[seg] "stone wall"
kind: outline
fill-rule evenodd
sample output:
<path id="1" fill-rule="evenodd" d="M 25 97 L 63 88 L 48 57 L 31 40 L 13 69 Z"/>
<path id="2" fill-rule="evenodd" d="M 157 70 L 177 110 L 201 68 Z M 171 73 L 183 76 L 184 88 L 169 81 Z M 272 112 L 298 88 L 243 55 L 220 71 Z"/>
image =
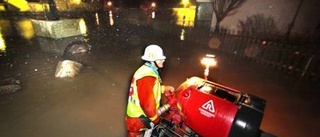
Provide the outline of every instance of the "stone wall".
<path id="1" fill-rule="evenodd" d="M 79 23 L 80 21 L 80 19 L 65 19 L 61 20 L 31 20 L 36 36 L 39 36 L 53 38 L 62 38 L 67 37 L 80 35 L 82 34 Z"/>

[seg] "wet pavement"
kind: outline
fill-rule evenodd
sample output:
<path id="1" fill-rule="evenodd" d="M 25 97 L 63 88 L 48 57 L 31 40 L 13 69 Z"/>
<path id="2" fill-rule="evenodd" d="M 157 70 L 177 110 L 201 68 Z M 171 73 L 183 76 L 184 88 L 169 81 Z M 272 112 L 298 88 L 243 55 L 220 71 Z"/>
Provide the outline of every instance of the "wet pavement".
<path id="1" fill-rule="evenodd" d="M 167 57 L 166 63 L 161 75 L 165 84 L 172 85 L 176 87 L 187 78 L 193 76 L 202 77 L 204 67 L 200 63 L 201 57 L 208 53 L 216 54 L 218 61 L 218 66 L 210 69 L 209 79 L 234 88 L 267 99 L 267 105 L 261 129 L 281 137 L 313 137 L 318 136 L 317 132 L 320 114 L 318 97 L 320 93 L 319 86 L 315 83 L 300 80 L 294 77 L 262 65 L 242 59 L 236 59 L 208 47 L 206 39 L 200 38 L 201 34 L 194 33 L 192 29 L 186 29 L 168 24 L 161 22 L 167 27 L 155 27 L 151 25 L 122 24 L 115 27 L 108 26 L 102 20 L 100 27 L 94 23 L 95 19 L 91 16 L 85 19 L 88 26 L 88 33 L 85 37 L 88 43 L 92 45 L 92 50 L 80 61 L 86 66 L 75 78 L 63 79 L 53 77 L 58 61 L 65 59 L 58 54 L 44 51 L 40 48 L 37 38 L 26 40 L 18 36 L 11 36 L 6 38 L 6 43 L 9 51 L 1 56 L 1 78 L 12 77 L 21 80 L 22 89 L 12 94 L 0 96 L 0 137 L 7 137 L 116 137 L 122 137 L 126 135 L 124 120 L 128 85 L 132 74 L 142 63 L 140 59 L 143 49 L 150 44 L 157 44 L 162 46 Z M 180 40 L 182 28 L 186 33 L 186 40 Z"/>

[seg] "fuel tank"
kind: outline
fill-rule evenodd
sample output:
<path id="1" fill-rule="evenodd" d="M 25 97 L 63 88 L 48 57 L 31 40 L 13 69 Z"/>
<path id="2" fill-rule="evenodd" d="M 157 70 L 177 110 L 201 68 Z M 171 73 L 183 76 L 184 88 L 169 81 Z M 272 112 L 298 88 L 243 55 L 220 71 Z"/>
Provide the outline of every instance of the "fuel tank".
<path id="1" fill-rule="evenodd" d="M 180 110 L 183 115 L 183 121 L 185 125 L 195 132 L 201 136 L 208 137 L 255 137 L 260 136 L 260 127 L 261 123 L 264 113 L 266 102 L 265 100 L 256 96 L 248 94 L 232 88 L 197 77 L 191 77 L 181 84 L 177 89 L 177 96 L 179 101 L 178 105 Z"/>

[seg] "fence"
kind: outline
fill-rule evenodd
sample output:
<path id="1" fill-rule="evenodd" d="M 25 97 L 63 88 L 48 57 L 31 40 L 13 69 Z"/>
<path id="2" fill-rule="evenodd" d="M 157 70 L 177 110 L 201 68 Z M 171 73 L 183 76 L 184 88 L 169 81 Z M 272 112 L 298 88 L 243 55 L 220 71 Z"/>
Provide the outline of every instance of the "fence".
<path id="1" fill-rule="evenodd" d="M 247 59 L 270 66 L 274 68 L 288 73 L 296 76 L 302 79 L 319 82 L 320 78 L 320 53 L 319 48 L 316 44 L 302 45 L 297 45 L 281 43 L 252 38 L 247 36 L 232 34 L 227 32 L 223 32 L 216 35 L 214 35 L 212 39 L 218 40 L 220 44 L 218 50 L 223 53 L 226 53 L 233 56 L 237 58 L 239 57 Z"/>

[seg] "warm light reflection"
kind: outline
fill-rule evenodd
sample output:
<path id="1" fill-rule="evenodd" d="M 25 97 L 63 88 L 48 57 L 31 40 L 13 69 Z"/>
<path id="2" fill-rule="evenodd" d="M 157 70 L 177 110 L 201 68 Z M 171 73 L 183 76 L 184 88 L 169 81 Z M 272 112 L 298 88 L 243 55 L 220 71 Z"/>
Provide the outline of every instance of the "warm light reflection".
<path id="1" fill-rule="evenodd" d="M 11 22 L 8 20 L 0 20 L 1 31 L 0 29 L 1 32 L 0 32 L 4 37 L 9 36 L 13 33 L 13 28 Z"/>
<path id="2" fill-rule="evenodd" d="M 81 0 L 70 0 L 70 4 L 74 4 L 77 5 L 81 4 Z"/>
<path id="3" fill-rule="evenodd" d="M 26 39 L 30 39 L 34 37 L 35 33 L 33 28 L 31 20 L 19 20 L 21 21 L 17 21 L 16 24 L 17 28 L 19 31 L 21 36 L 22 36 Z"/>
<path id="4" fill-rule="evenodd" d="M 155 11 L 152 11 L 151 17 L 154 18 L 155 18 Z"/>
<path id="5" fill-rule="evenodd" d="M 4 5 L 0 5 L 0 11 L 5 11 L 5 6 Z"/>
<path id="6" fill-rule="evenodd" d="M 99 21 L 99 17 L 98 13 L 95 13 L 96 23 L 98 25 L 100 25 Z"/>
<path id="7" fill-rule="evenodd" d="M 201 61 L 201 64 L 205 65 L 204 75 L 204 79 L 207 80 L 209 73 L 209 67 L 216 66 L 217 64 L 217 62 L 215 58 L 214 58 L 215 56 L 211 54 L 207 54 Z"/>
<path id="8" fill-rule="evenodd" d="M 87 32 L 87 27 L 85 22 L 83 18 L 81 18 L 79 22 L 79 25 L 81 34 L 86 34 Z"/>
<path id="9" fill-rule="evenodd" d="M 214 57 L 216 56 L 209 54 L 207 54 L 201 61 L 202 64 L 209 67 L 214 66 L 218 65 L 217 64 L 217 62 L 215 58 Z"/>
<path id="10" fill-rule="evenodd" d="M 30 9 L 30 8 L 27 1 L 23 0 L 5 0 L 6 2 L 18 8 L 20 10 L 18 11 L 24 12 L 25 11 L 29 11 Z"/>
<path id="11" fill-rule="evenodd" d="M 189 27 L 193 27 L 194 25 L 195 16 L 195 12 L 196 6 L 190 6 L 190 8 L 173 8 L 173 13 L 176 17 L 176 22 L 177 20 L 176 24 L 182 26 Z"/>
<path id="12" fill-rule="evenodd" d="M 180 40 L 183 40 L 181 41 L 185 40 L 185 30 L 186 29 L 182 28 L 180 36 Z"/>
<path id="13" fill-rule="evenodd" d="M 5 53 L 6 52 L 6 48 L 5 41 L 3 37 L 1 31 L 1 27 L 0 30 L 0 53 Z"/>
<path id="14" fill-rule="evenodd" d="M 111 26 L 115 25 L 114 24 L 113 15 L 112 11 L 109 11 L 109 21 Z"/>
<path id="15" fill-rule="evenodd" d="M 48 7 L 50 6 L 48 4 L 40 3 L 29 3 L 30 9 L 31 11 L 38 12 L 42 12 L 46 10 L 44 9 L 50 9 Z"/>

